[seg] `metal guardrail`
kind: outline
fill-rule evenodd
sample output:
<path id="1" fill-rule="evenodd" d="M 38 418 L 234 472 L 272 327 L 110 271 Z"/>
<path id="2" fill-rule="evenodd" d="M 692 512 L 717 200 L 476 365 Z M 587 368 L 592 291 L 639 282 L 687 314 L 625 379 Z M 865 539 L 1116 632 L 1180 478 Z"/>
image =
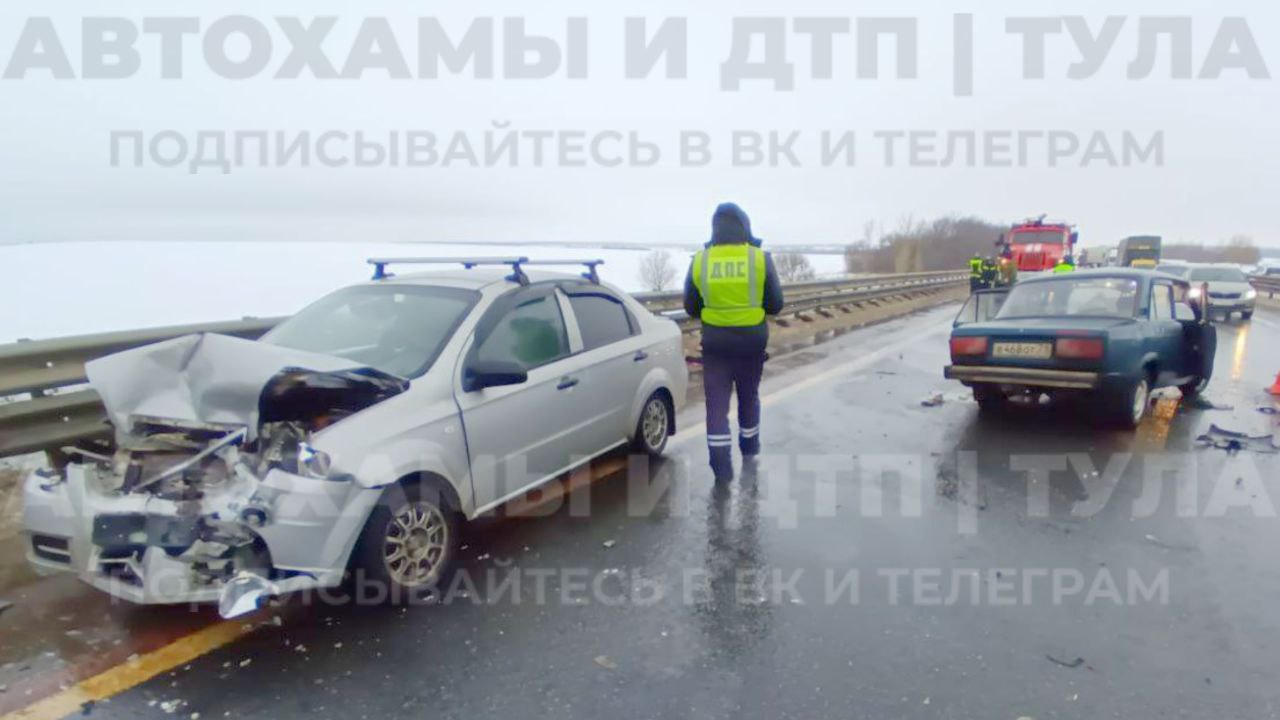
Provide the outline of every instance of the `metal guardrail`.
<path id="1" fill-rule="evenodd" d="M 54 391 L 85 383 L 85 362 L 121 351 L 194 333 L 207 332 L 257 339 L 283 318 L 246 318 L 241 320 L 117 332 L 38 341 L 26 341 L 0 346 L 0 398 L 29 394 L 30 398 L 0 403 L 0 458 L 39 451 L 56 452 L 58 448 L 75 442 L 110 437 L 111 431 L 97 393 L 88 389 L 50 394 Z"/>
<path id="2" fill-rule="evenodd" d="M 1273 298 L 1280 294 L 1280 275 L 1266 275 L 1250 276 L 1250 284 L 1260 293 L 1267 293 L 1268 297 Z"/>
<path id="3" fill-rule="evenodd" d="M 61 462 L 60 448 L 80 442 L 109 439 L 112 433 L 96 391 L 74 387 L 85 383 L 85 362 L 124 350 L 195 333 L 219 333 L 256 340 L 284 318 L 247 318 L 235 321 L 165 327 L 0 345 L 0 398 L 8 398 L 9 402 L 0 401 L 0 457 L 45 451 L 56 465 Z M 873 276 L 851 279 L 798 282 L 786 284 L 787 305 L 783 318 L 869 301 L 920 292 L 934 292 L 968 280 L 964 272 L 935 272 Z M 698 331 L 698 321 L 684 315 L 681 292 L 635 293 L 635 297 L 650 310 L 675 320 L 686 334 Z"/>

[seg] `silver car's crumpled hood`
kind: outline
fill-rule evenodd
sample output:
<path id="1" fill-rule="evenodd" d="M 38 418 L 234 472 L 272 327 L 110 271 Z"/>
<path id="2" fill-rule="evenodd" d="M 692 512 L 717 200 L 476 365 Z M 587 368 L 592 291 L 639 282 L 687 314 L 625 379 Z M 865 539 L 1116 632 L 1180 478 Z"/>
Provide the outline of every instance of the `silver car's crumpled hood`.
<path id="1" fill-rule="evenodd" d="M 85 364 L 88 382 L 98 393 L 117 432 L 125 432 L 130 426 L 130 416 L 141 415 L 190 422 L 247 426 L 251 438 L 258 425 L 259 397 L 268 381 L 288 367 L 324 372 L 362 368 L 360 364 L 340 357 L 303 351 L 234 337 L 214 334 L 196 334 L 120 352 Z"/>

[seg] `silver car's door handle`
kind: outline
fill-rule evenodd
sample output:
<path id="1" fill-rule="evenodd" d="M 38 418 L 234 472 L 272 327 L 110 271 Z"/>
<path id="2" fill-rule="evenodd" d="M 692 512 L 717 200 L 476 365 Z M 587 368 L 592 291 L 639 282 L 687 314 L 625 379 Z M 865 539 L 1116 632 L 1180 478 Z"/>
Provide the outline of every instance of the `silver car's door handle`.
<path id="1" fill-rule="evenodd" d="M 557 390 L 562 390 L 560 391 L 571 389 L 579 384 L 579 379 L 567 376 L 562 378 L 557 386 Z"/>
<path id="2" fill-rule="evenodd" d="M 649 356 L 647 352 L 643 350 L 641 350 L 636 352 L 636 353 L 633 357 L 633 362 L 641 362 L 648 359 Z"/>

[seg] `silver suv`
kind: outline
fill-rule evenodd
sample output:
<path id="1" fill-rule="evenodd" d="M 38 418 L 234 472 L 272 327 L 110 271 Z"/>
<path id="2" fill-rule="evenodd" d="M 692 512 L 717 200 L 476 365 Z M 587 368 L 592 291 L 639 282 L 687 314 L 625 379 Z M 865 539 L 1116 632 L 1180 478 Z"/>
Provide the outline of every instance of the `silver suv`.
<path id="1" fill-rule="evenodd" d="M 113 456 L 85 454 L 60 475 L 32 474 L 24 489 L 28 557 L 39 569 L 72 571 L 97 588 L 138 603 L 219 601 L 228 617 L 253 608 L 267 595 L 339 585 L 351 567 L 385 588 L 389 597 L 405 597 L 437 584 L 455 559 L 461 520 L 475 518 L 610 450 L 629 444 L 641 453 L 662 454 L 686 392 L 687 376 L 679 327 L 598 278 L 594 260 L 584 275 L 525 270 L 525 259 L 470 260 L 466 270 L 394 277 L 385 271 L 391 260 L 376 260 L 376 280 L 340 290 L 310 305 L 256 342 L 218 335 L 194 335 L 119 353 L 87 364 L 88 379 L 101 396 L 116 431 L 118 449 Z"/>

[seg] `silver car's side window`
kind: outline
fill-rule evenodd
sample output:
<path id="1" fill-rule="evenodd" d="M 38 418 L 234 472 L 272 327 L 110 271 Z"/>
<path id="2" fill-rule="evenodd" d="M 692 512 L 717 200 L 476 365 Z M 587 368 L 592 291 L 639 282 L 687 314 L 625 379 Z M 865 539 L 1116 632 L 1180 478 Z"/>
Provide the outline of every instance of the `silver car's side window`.
<path id="1" fill-rule="evenodd" d="M 502 318 L 482 341 L 476 351 L 476 358 L 481 361 L 515 362 L 526 369 L 535 368 L 568 356 L 571 351 L 565 324 L 555 294 L 545 293 L 521 301 Z"/>
<path id="2" fill-rule="evenodd" d="M 568 293 L 568 299 L 581 334 L 584 350 L 588 351 L 630 338 L 636 333 L 633 321 L 621 300 L 604 291 L 589 291 L 577 290 Z"/>

